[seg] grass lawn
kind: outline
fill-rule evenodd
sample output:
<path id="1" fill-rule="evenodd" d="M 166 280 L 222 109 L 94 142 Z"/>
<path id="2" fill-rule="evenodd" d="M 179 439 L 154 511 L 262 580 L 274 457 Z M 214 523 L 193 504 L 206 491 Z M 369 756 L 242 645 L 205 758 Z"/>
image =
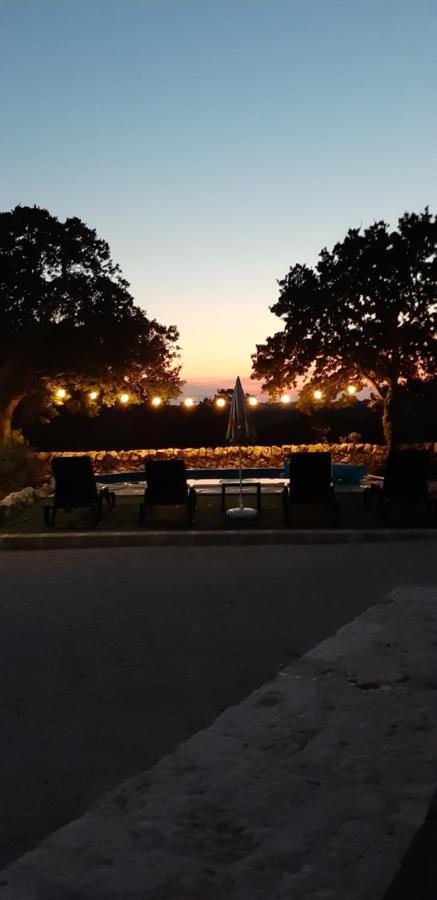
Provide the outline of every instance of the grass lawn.
<path id="1" fill-rule="evenodd" d="M 255 519 L 241 521 L 228 519 L 221 509 L 221 497 L 217 495 L 198 494 L 198 506 L 193 525 L 196 530 L 247 529 L 272 529 L 285 527 L 281 493 L 262 493 L 262 511 Z M 338 493 L 340 512 L 340 528 L 365 529 L 381 527 L 382 523 L 376 507 L 368 509 L 364 505 L 362 495 L 355 493 Z M 118 495 L 116 508 L 111 514 L 104 506 L 104 520 L 98 530 L 107 531 L 135 530 L 139 528 L 138 519 L 139 496 Z M 0 529 L 0 533 L 34 533 L 46 531 L 43 518 L 43 506 L 48 501 L 41 501 L 15 514 Z M 185 509 L 181 507 L 157 507 L 147 517 L 145 529 L 160 530 L 187 529 L 189 526 Z M 290 528 L 332 528 L 331 515 L 321 508 L 295 507 L 290 520 Z M 386 524 L 391 527 L 425 527 L 433 524 L 423 509 L 405 506 L 393 506 Z M 85 509 L 67 513 L 59 509 L 55 528 L 56 532 L 75 530 L 88 530 L 91 526 L 91 513 Z M 229 494 L 226 498 L 227 508 L 238 505 L 238 496 Z M 246 506 L 256 506 L 255 496 L 247 494 L 244 501 Z"/>

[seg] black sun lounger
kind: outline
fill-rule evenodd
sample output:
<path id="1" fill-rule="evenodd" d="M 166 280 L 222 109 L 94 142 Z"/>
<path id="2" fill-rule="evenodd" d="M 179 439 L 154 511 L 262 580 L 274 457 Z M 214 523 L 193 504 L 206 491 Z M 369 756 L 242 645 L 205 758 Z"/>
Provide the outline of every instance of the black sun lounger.
<path id="1" fill-rule="evenodd" d="M 434 510 L 429 492 L 428 479 L 429 453 L 425 450 L 417 449 L 406 449 L 400 450 L 396 449 L 389 453 L 386 462 L 383 486 L 379 494 L 381 514 L 385 523 L 390 503 L 403 503 L 423 506 L 431 518 Z"/>
<path id="2" fill-rule="evenodd" d="M 286 523 L 289 523 L 291 514 L 294 506 L 299 504 L 328 509 L 332 517 L 332 522 L 334 526 L 338 525 L 338 505 L 335 498 L 332 474 L 331 454 L 327 452 L 304 452 L 290 454 L 290 485 L 284 488 L 283 498 Z"/>
<path id="3" fill-rule="evenodd" d="M 140 524 L 144 524 L 148 510 L 152 510 L 156 506 L 185 506 L 190 524 L 192 523 L 197 504 L 196 490 L 188 487 L 186 468 L 183 460 L 174 459 L 172 460 L 150 460 L 145 463 L 145 475 L 147 484 L 145 490 L 143 503 L 140 504 L 139 519 Z"/>
<path id="4" fill-rule="evenodd" d="M 102 523 L 103 511 L 103 499 L 107 501 L 109 510 L 113 510 L 115 506 L 115 494 L 106 488 L 99 490 L 96 483 L 91 460 L 89 456 L 79 456 L 77 457 L 55 457 L 52 461 L 52 471 L 55 481 L 55 491 L 53 505 L 44 507 L 44 519 L 46 527 L 54 527 L 58 509 L 64 509 L 67 513 L 73 509 L 89 507 L 92 514 L 92 527 Z"/>

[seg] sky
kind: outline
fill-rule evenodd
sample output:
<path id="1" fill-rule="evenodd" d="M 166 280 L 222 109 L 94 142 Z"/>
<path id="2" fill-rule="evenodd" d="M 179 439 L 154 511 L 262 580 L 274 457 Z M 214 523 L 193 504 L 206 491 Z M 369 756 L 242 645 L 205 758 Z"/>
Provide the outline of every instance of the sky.
<path id="1" fill-rule="evenodd" d="M 237 374 L 255 394 L 259 388 L 249 381 L 254 347 L 282 326 L 268 310 L 278 296 L 277 281 L 297 262 L 313 264 L 320 249 L 342 239 L 347 229 L 382 218 L 394 225 L 404 210 L 437 209 L 437 5 L 434 0 L 0 0 L 0 210 L 20 204 L 41 205 L 62 219 L 76 214 L 108 241 L 137 302 L 159 321 L 179 326 L 186 395 L 203 396 L 233 383 Z"/>

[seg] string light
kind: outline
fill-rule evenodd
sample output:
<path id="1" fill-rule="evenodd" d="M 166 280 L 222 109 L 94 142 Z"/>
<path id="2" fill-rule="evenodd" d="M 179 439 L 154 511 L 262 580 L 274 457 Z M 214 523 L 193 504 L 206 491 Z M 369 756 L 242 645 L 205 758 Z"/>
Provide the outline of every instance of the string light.
<path id="1" fill-rule="evenodd" d="M 215 401 L 215 405 L 219 408 L 224 408 L 226 405 L 226 399 L 222 397 L 218 397 Z"/>
<path id="2" fill-rule="evenodd" d="M 161 397 L 157 396 L 153 397 L 151 402 L 153 407 L 157 408 L 158 407 L 162 404 L 162 400 Z"/>
<path id="3" fill-rule="evenodd" d="M 252 396 L 248 398 L 248 403 L 250 406 L 255 407 L 258 403 L 258 401 L 256 397 Z"/>
<path id="4" fill-rule="evenodd" d="M 120 395 L 120 401 L 122 404 L 126 404 L 129 402 L 130 398 L 129 393 L 126 392 L 122 392 Z"/>
<path id="5" fill-rule="evenodd" d="M 280 399 L 280 402 L 284 404 L 288 404 L 289 403 L 291 399 L 289 395 L 290 394 L 283 394 Z"/>
<path id="6" fill-rule="evenodd" d="M 192 408 L 194 405 L 194 400 L 191 398 L 187 398 L 183 401 L 183 405 L 187 408 Z"/>
<path id="7" fill-rule="evenodd" d="M 323 395 L 322 391 L 320 389 L 316 389 L 313 395 L 315 400 L 319 400 L 318 401 L 322 399 Z"/>
<path id="8" fill-rule="evenodd" d="M 356 394 L 357 389 L 355 385 L 350 384 L 347 388 L 347 393 L 352 396 Z"/>
<path id="9" fill-rule="evenodd" d="M 61 401 L 65 399 L 67 391 L 62 387 L 61 387 L 56 390 L 56 399 Z"/>
<path id="10" fill-rule="evenodd" d="M 97 390 L 93 390 L 89 392 L 89 398 L 91 401 L 95 401 L 97 399 L 98 395 L 98 394 Z"/>

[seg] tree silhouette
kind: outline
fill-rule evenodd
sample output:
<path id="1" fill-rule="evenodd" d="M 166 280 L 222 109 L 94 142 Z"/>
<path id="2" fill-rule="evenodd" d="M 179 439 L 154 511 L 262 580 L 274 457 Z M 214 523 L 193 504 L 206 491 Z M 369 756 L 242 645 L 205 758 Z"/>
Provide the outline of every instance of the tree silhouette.
<path id="1" fill-rule="evenodd" d="M 226 400 L 231 400 L 233 395 L 234 388 L 220 388 L 216 390 L 215 396 L 216 398 L 220 398 L 220 397 Z"/>
<path id="2" fill-rule="evenodd" d="M 376 222 L 365 230 L 353 229 L 330 251 L 322 249 L 317 266 L 294 265 L 279 283 L 280 295 L 270 310 L 283 320 L 284 328 L 258 346 L 253 358 L 253 376 L 264 379 L 264 387 L 273 396 L 303 377 L 305 393 L 321 387 L 325 397 L 333 399 L 352 381 L 357 387 L 369 386 L 373 399 L 382 407 L 385 440 L 390 448 L 396 441 L 396 411 L 399 386 L 415 379 L 428 380 L 437 375 L 437 221 L 426 209 L 419 214 L 405 213 L 399 220 L 397 230 L 391 231 L 385 221 Z"/>
<path id="3" fill-rule="evenodd" d="M 56 411 L 56 387 L 65 390 L 63 401 L 72 409 L 82 408 L 93 414 L 103 405 L 112 405 L 118 398 L 120 389 L 127 391 L 135 403 L 158 391 L 166 399 L 179 394 L 178 333 L 174 326 L 166 327 L 148 317 L 134 302 L 119 268 L 112 260 L 108 244 L 78 218 L 67 218 L 63 223 L 42 208 L 17 206 L 13 211 L 0 213 L 0 445 L 7 441 L 11 431 L 12 416 L 20 403 L 25 400 L 35 413 L 49 415 Z"/>

